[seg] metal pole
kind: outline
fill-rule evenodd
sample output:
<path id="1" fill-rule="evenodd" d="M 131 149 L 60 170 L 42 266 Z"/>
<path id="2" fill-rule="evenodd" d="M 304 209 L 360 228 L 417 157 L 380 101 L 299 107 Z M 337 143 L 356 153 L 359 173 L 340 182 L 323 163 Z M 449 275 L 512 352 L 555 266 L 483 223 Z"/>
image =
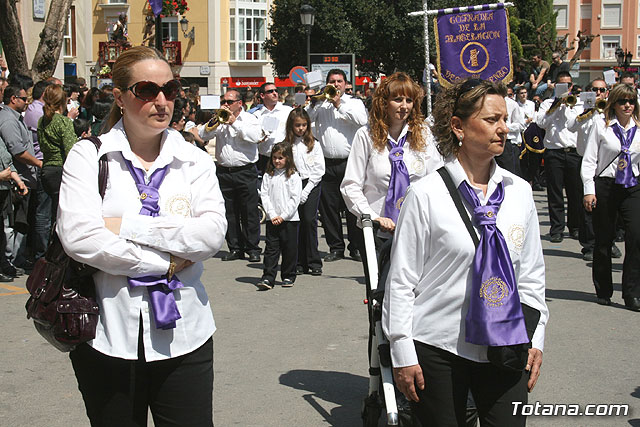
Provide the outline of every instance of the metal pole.
<path id="1" fill-rule="evenodd" d="M 306 33 L 307 39 L 307 71 L 310 72 L 310 37 L 311 27 L 309 26 L 305 26 Z"/>
<path id="2" fill-rule="evenodd" d="M 425 113 L 425 117 L 428 117 L 432 110 L 431 97 L 431 74 L 429 66 L 430 62 L 429 35 L 428 26 L 429 16 L 427 15 L 428 7 L 428 0 L 423 0 L 424 22 L 424 29 L 425 51 L 425 58 L 427 79 L 426 86 L 427 107 L 427 111 Z"/>
<path id="3" fill-rule="evenodd" d="M 155 19 L 155 48 L 160 52 L 164 54 L 163 49 L 162 25 L 162 19 L 160 16 L 156 16 Z"/>

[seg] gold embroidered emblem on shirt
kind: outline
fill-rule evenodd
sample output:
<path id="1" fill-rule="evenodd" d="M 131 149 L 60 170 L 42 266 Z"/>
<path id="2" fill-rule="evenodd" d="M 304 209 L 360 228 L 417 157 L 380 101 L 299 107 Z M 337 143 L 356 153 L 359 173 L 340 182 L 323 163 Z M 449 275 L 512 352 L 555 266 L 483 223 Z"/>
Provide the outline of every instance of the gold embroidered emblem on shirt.
<path id="1" fill-rule="evenodd" d="M 420 158 L 416 158 L 412 163 L 412 168 L 416 174 L 417 174 L 421 173 L 424 169 L 424 161 Z"/>
<path id="2" fill-rule="evenodd" d="M 525 234 L 523 226 L 518 224 L 511 225 L 507 234 L 507 238 L 513 245 L 517 250 L 521 250 L 524 242 L 524 234 Z"/>
<path id="3" fill-rule="evenodd" d="M 144 193 L 139 194 L 141 195 L 139 196 L 141 200 L 145 200 L 148 196 L 147 194 L 143 192 Z"/>
<path id="4" fill-rule="evenodd" d="M 189 199 L 183 195 L 177 195 L 170 198 L 165 205 L 165 211 L 170 214 L 185 217 L 191 217 L 191 208 Z"/>
<path id="5" fill-rule="evenodd" d="M 480 298 L 484 300 L 487 307 L 499 307 L 505 304 L 503 300 L 510 294 L 506 283 L 500 278 L 493 276 L 483 282 L 480 289 Z"/>
<path id="6" fill-rule="evenodd" d="M 396 204 L 396 208 L 399 210 L 400 210 L 405 197 L 403 197 L 405 196 L 401 197 L 397 200 Z"/>

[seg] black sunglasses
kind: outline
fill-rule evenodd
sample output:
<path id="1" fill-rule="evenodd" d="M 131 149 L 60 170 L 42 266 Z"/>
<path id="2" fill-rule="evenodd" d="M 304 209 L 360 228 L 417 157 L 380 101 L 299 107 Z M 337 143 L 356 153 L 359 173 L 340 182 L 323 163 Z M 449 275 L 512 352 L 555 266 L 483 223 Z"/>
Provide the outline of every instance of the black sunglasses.
<path id="1" fill-rule="evenodd" d="M 163 93 L 167 101 L 173 101 L 177 97 L 181 87 L 180 82 L 176 79 L 167 82 L 162 86 L 150 81 L 140 81 L 125 89 L 131 91 L 135 97 L 146 102 L 155 100 L 160 92 Z"/>
<path id="2" fill-rule="evenodd" d="M 594 87 L 592 88 L 594 92 L 596 92 L 605 93 L 607 90 L 607 88 L 599 87 Z"/>
<path id="3" fill-rule="evenodd" d="M 230 105 L 234 103 L 240 101 L 238 100 L 221 100 L 220 103 L 222 105 Z"/>
<path id="4" fill-rule="evenodd" d="M 277 92 L 277 89 L 269 89 L 271 90 L 266 90 L 265 89 L 264 94 L 268 94 L 272 93 Z"/>
<path id="5" fill-rule="evenodd" d="M 28 97 L 24 96 L 25 97 L 15 96 L 15 98 L 20 99 L 24 102 L 27 102 L 28 101 Z"/>
<path id="6" fill-rule="evenodd" d="M 626 105 L 628 103 L 633 106 L 634 105 L 636 100 L 632 99 L 620 99 L 616 101 L 616 104 L 622 106 Z"/>
<path id="7" fill-rule="evenodd" d="M 464 82 L 461 86 L 458 96 L 455 101 L 454 110 L 453 109 L 454 114 L 454 116 L 458 106 L 458 101 L 468 92 L 482 83 L 482 80 L 478 79 L 468 79 L 468 80 Z"/>

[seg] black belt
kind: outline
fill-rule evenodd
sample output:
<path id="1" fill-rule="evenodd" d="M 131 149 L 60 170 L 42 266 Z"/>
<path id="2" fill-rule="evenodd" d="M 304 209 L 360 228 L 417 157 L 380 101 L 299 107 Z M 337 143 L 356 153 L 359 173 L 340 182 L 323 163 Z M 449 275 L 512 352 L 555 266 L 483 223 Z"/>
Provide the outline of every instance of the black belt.
<path id="1" fill-rule="evenodd" d="M 246 170 L 253 168 L 255 168 L 255 163 L 251 163 L 246 165 L 235 167 L 226 167 L 221 165 L 217 165 L 217 170 L 224 172 L 231 173 Z"/>
<path id="2" fill-rule="evenodd" d="M 564 147 L 566 148 L 553 149 L 549 148 L 546 150 L 557 151 L 561 151 L 573 153 L 577 153 L 576 148 L 570 147 Z"/>
<path id="3" fill-rule="evenodd" d="M 325 164 L 330 166 L 337 165 L 343 163 L 347 161 L 347 158 L 326 158 L 325 156 Z"/>

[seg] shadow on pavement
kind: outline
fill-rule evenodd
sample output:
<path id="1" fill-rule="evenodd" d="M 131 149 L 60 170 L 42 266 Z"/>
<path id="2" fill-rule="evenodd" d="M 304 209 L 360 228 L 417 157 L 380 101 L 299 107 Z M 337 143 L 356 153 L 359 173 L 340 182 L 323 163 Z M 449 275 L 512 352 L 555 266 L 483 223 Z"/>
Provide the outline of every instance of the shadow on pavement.
<path id="1" fill-rule="evenodd" d="M 310 370 L 292 370 L 280 376 L 279 380 L 281 384 L 300 390 L 309 391 L 303 397 L 318 413 L 322 415 L 329 425 L 339 427 L 350 427 L 362 424 L 360 416 L 362 402 L 367 393 L 368 383 L 368 378 L 343 372 Z M 329 402 L 338 406 L 328 412 L 322 401 Z"/>
<path id="2" fill-rule="evenodd" d="M 640 386 L 638 387 L 636 387 L 635 391 L 631 393 L 631 396 L 638 398 L 640 398 Z"/>
<path id="3" fill-rule="evenodd" d="M 635 427 L 640 427 L 640 419 L 632 419 L 628 421 L 630 426 Z"/>
<path id="4" fill-rule="evenodd" d="M 568 251 L 559 249 L 543 249 L 543 252 L 544 256 L 551 256 L 577 258 L 582 259 L 583 255 L 579 252 Z"/>

